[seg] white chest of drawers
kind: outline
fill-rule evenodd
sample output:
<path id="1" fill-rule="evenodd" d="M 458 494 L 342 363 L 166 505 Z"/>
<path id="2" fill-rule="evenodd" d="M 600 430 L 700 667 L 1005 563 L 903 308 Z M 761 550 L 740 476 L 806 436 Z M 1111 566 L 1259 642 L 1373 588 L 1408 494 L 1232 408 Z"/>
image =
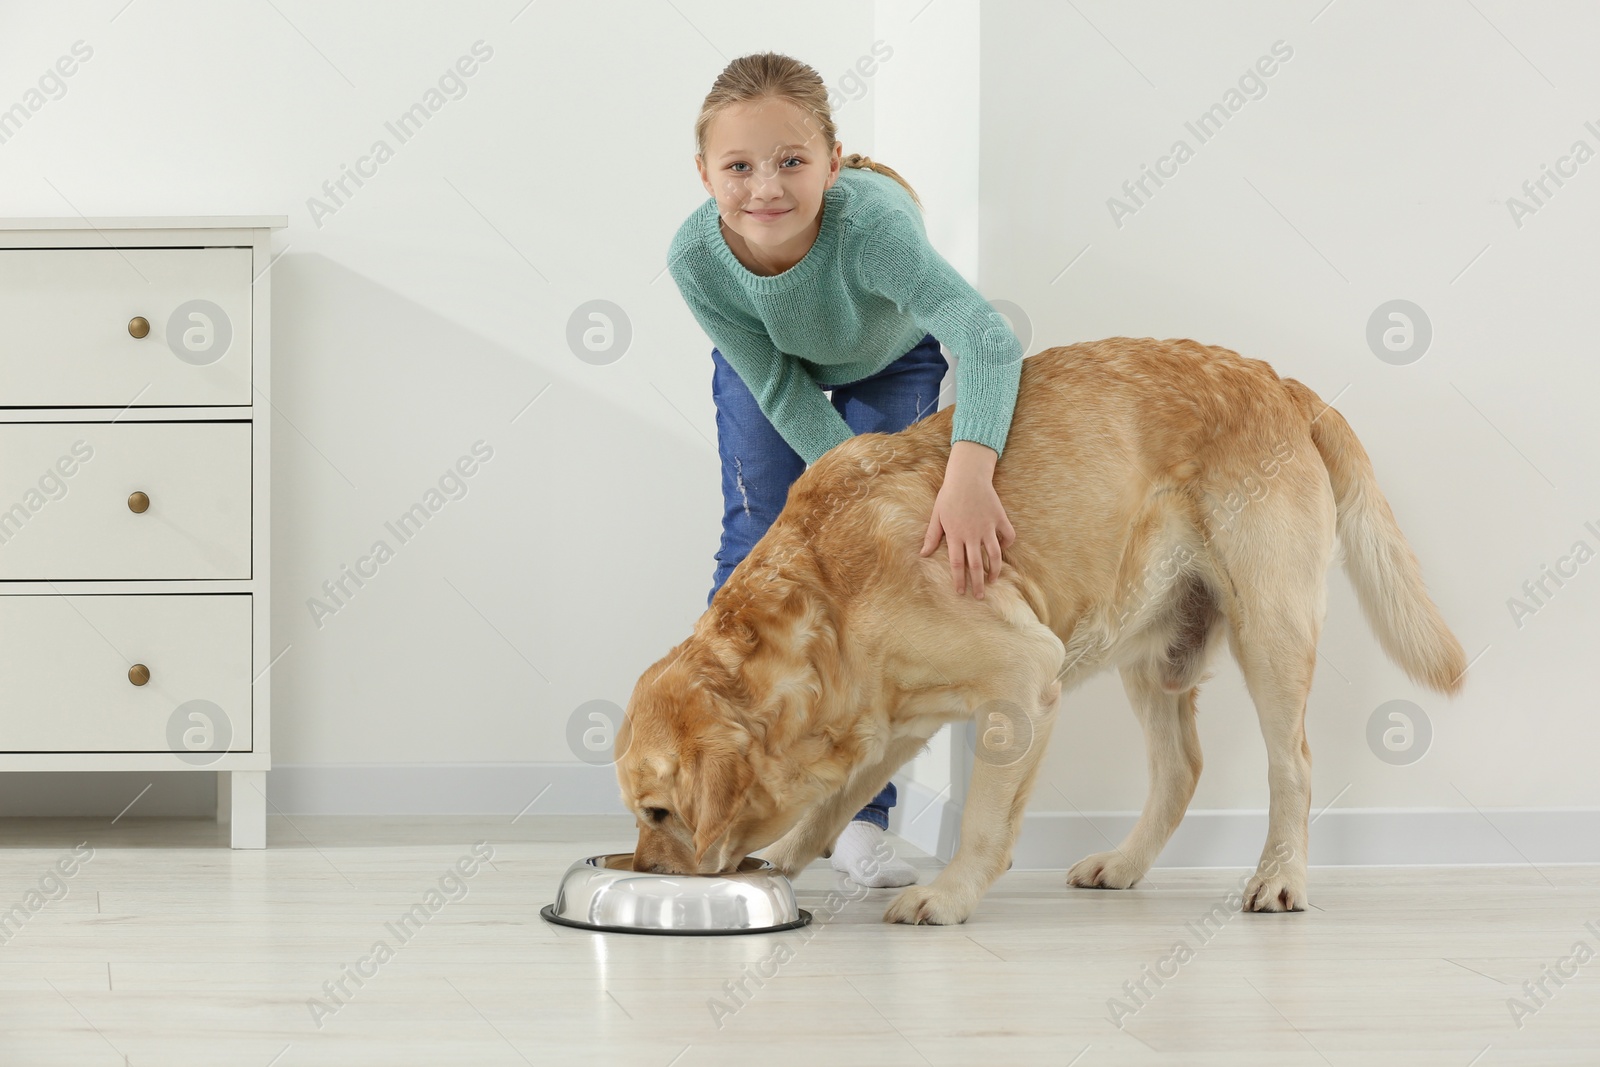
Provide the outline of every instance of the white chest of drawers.
<path id="1" fill-rule="evenodd" d="M 286 217 L 0 219 L 0 771 L 179 770 L 218 774 L 218 820 L 230 822 L 233 848 L 265 847 L 265 772 L 270 768 L 270 237 Z"/>

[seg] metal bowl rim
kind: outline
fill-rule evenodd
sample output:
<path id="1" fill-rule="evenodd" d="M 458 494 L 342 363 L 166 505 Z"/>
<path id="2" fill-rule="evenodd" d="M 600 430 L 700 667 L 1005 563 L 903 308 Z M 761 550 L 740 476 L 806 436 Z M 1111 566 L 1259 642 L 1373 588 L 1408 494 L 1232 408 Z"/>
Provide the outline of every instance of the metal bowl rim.
<path id="1" fill-rule="evenodd" d="M 708 929 L 678 929 L 643 927 L 632 927 L 592 924 L 557 915 L 553 902 L 543 907 L 539 913 L 547 922 L 592 932 L 598 932 L 676 936 L 719 936 L 775 933 L 802 927 L 812 922 L 812 913 L 804 908 L 797 908 L 798 918 L 789 922 L 772 926 L 748 928 Z"/>
<path id="2" fill-rule="evenodd" d="M 609 867 L 602 862 L 615 856 L 631 856 L 631 853 L 606 853 L 585 857 L 574 862 L 568 869 L 587 867 L 602 871 L 656 878 L 687 878 L 722 879 L 737 875 L 782 875 L 770 861 L 758 856 L 748 856 L 741 860 L 741 868 L 745 862 L 753 861 L 759 866 L 746 870 L 738 869 L 731 871 L 708 874 L 674 874 Z"/>

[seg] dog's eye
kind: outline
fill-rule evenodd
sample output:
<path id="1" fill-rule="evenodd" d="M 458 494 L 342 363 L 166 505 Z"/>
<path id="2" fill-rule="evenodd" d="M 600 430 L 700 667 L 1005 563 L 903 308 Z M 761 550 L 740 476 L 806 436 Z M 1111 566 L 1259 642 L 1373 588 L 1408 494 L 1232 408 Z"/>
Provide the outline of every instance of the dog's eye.
<path id="1" fill-rule="evenodd" d="M 668 810 L 664 808 L 654 807 L 644 809 L 644 813 L 648 821 L 655 823 L 663 822 L 670 814 Z"/>

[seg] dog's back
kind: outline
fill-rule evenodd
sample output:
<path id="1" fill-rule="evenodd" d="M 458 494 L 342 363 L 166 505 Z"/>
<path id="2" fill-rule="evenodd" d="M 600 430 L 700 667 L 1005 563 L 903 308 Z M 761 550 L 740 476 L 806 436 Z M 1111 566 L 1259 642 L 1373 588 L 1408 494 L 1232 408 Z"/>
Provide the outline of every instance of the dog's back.
<path id="1" fill-rule="evenodd" d="M 1163 645 L 1168 684 L 1194 683 L 1204 662 L 1197 652 L 1205 600 L 1223 607 L 1231 590 L 1257 570 L 1256 554 L 1283 555 L 1285 544 L 1299 541 L 1311 548 L 1304 566 L 1317 568 L 1319 543 L 1339 543 L 1365 611 L 1384 649 L 1414 678 L 1437 689 L 1458 689 L 1466 657 L 1425 592 L 1417 563 L 1378 488 L 1367 455 L 1344 419 L 1301 382 L 1279 377 L 1267 362 L 1194 341 L 1119 337 L 1044 350 L 1024 360 L 1015 413 L 993 484 L 1017 533 L 1000 576 L 1068 646 L 1068 661 L 1093 669 L 1114 649 L 1144 636 Z M 950 582 L 945 548 L 925 559 L 905 546 L 919 544 L 948 460 L 954 407 L 947 407 L 895 435 L 862 435 L 832 450 L 794 486 L 822 555 L 848 574 L 853 590 L 880 579 L 901 586 L 885 569 L 918 568 L 934 588 Z M 1230 576 L 1229 562 L 1249 573 Z"/>

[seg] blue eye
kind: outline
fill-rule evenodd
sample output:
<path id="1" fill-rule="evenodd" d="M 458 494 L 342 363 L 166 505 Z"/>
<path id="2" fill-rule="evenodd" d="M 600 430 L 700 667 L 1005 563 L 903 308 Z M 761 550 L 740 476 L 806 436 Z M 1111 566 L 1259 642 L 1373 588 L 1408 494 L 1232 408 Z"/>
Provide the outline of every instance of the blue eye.
<path id="1" fill-rule="evenodd" d="M 804 164 L 804 160 L 793 156 L 785 158 L 784 162 L 786 163 L 791 161 Z M 738 162 L 730 165 L 730 168 L 748 167 L 748 163 Z M 735 171 L 739 173 L 744 173 L 741 171 Z M 784 168 L 787 169 L 795 169 L 793 168 Z"/>

